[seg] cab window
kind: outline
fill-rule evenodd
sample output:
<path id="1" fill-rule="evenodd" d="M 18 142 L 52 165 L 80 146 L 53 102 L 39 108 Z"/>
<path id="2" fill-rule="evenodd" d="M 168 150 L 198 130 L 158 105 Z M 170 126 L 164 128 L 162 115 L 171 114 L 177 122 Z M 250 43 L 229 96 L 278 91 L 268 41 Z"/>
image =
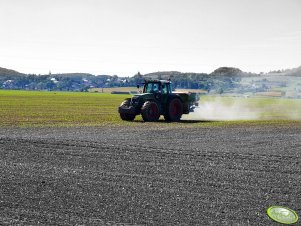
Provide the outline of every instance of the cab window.
<path id="1" fill-rule="evenodd" d="M 167 94 L 168 93 L 167 84 L 162 84 L 162 94 Z"/>

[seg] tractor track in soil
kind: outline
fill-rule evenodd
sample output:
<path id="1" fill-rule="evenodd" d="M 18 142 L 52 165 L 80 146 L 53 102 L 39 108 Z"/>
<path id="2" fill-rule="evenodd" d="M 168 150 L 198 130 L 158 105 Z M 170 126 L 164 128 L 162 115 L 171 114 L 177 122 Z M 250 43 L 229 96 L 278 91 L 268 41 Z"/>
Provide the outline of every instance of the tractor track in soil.
<path id="1" fill-rule="evenodd" d="M 281 205 L 290 207 L 301 215 L 301 126 L 291 124 L 275 126 L 266 126 L 262 125 L 246 127 L 240 126 L 203 128 L 155 123 L 144 123 L 139 126 L 127 127 L 118 126 L 112 127 L 28 128 L 0 128 L 0 169 L 0 224 L 49 225 L 72 225 L 76 224 L 95 225 L 277 225 L 266 216 L 265 211 L 271 205 Z"/>

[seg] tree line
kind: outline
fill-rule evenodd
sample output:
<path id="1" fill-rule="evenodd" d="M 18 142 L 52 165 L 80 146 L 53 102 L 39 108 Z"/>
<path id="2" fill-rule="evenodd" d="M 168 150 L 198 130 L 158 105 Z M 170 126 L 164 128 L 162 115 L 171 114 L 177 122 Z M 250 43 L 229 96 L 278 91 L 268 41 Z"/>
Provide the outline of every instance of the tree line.
<path id="1" fill-rule="evenodd" d="M 202 89 L 208 91 L 215 90 L 218 92 L 223 92 L 240 86 L 240 82 L 243 77 L 257 77 L 261 74 L 249 73 L 244 72 L 237 68 L 229 67 L 221 67 L 209 74 L 205 73 L 183 73 L 175 71 L 157 72 L 145 74 L 138 73 L 131 77 L 120 77 L 116 75 L 95 75 L 84 73 L 50 74 L 44 75 L 28 74 L 24 74 L 11 70 L 0 68 L 0 89 L 38 90 L 59 91 L 87 91 L 91 88 L 122 87 L 135 87 L 138 83 L 143 83 L 145 79 L 171 79 L 174 88 L 191 89 Z M 301 70 L 293 69 L 292 73 L 299 74 Z"/>

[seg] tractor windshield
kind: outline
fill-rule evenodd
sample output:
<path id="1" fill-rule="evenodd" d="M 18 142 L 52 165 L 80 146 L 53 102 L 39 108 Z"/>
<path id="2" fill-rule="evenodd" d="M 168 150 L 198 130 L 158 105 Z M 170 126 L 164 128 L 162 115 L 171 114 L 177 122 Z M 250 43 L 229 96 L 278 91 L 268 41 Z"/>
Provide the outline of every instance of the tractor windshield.
<path id="1" fill-rule="evenodd" d="M 145 83 L 144 92 L 145 93 L 158 93 L 159 91 L 159 83 L 147 83 L 146 85 Z"/>

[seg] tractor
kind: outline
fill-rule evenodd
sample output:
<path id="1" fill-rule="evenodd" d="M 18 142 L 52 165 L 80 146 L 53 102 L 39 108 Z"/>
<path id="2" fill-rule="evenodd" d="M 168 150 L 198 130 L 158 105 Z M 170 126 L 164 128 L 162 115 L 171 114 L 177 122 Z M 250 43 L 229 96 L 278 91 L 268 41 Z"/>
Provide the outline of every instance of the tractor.
<path id="1" fill-rule="evenodd" d="M 158 121 L 162 114 L 167 122 L 180 121 L 182 114 L 189 114 L 189 112 L 193 112 L 196 106 L 198 106 L 199 96 L 197 93 L 193 93 L 173 92 L 172 90 L 171 81 L 167 80 L 147 80 L 143 83 L 143 92 L 139 94 L 134 95 L 132 98 L 128 98 L 123 101 L 119 107 L 118 111 L 122 120 L 131 121 L 135 120 L 135 116 L 141 114 L 144 121 L 149 122 L 153 122 Z M 137 86 L 138 90 L 140 87 L 138 84 Z"/>

